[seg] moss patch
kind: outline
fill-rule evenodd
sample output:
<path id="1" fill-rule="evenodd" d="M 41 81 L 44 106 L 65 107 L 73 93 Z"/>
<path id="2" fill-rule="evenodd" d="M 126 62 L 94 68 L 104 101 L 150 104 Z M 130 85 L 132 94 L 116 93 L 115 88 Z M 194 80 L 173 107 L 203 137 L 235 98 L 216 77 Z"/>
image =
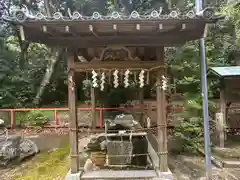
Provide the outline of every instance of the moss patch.
<path id="1" fill-rule="evenodd" d="M 54 151 L 50 152 L 46 152 L 41 154 L 33 160 L 33 162 L 27 167 L 18 175 L 12 178 L 12 180 L 63 180 L 66 175 L 68 171 L 69 165 L 69 157 L 68 159 L 69 152 L 69 148 L 67 145 L 66 147 L 57 149 Z"/>

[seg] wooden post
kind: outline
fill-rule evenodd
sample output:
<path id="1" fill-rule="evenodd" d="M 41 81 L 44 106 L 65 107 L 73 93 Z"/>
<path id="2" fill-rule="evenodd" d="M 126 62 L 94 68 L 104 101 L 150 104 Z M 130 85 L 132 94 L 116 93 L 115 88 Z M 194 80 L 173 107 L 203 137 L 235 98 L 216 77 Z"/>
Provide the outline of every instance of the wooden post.
<path id="1" fill-rule="evenodd" d="M 99 126 L 101 130 L 103 127 L 103 112 L 102 107 L 99 111 Z"/>
<path id="2" fill-rule="evenodd" d="M 69 56 L 68 59 L 68 94 L 69 112 L 70 130 L 69 134 L 70 138 L 70 154 L 71 160 L 70 165 L 71 169 L 71 173 L 77 173 L 79 170 L 79 166 L 78 147 L 78 127 L 77 114 L 76 101 L 75 82 L 74 62 L 74 56 Z"/>
<path id="3" fill-rule="evenodd" d="M 142 88 L 140 88 L 139 93 L 139 99 L 140 113 L 140 119 L 139 120 L 141 125 L 143 126 L 144 124 L 144 89 Z"/>
<path id="4" fill-rule="evenodd" d="M 14 110 L 12 110 L 14 109 L 10 110 L 10 125 L 12 131 L 14 127 Z"/>
<path id="5" fill-rule="evenodd" d="M 224 148 L 224 143 L 226 139 L 226 133 L 225 129 L 226 123 L 226 104 L 225 95 L 224 84 L 223 80 L 221 80 L 222 82 L 221 81 L 220 96 L 220 111 L 221 117 L 218 119 L 221 121 L 218 121 L 219 131 L 219 139 L 220 147 L 223 148 Z"/>
<path id="6" fill-rule="evenodd" d="M 168 170 L 168 161 L 167 142 L 167 128 L 166 105 L 166 98 L 164 90 L 162 87 L 162 75 L 164 75 L 164 71 L 160 70 L 158 70 L 156 87 L 157 99 L 157 116 L 158 136 L 158 151 L 160 159 L 159 163 L 159 167 L 161 172 L 167 172 Z M 159 65 L 163 65 L 164 63 L 164 49 L 163 47 L 161 48 L 157 48 L 156 52 L 157 56 L 157 60 L 159 61 Z"/>
<path id="7" fill-rule="evenodd" d="M 95 95 L 95 91 L 94 87 L 91 87 L 91 104 L 92 116 L 91 129 L 96 129 L 96 104 Z"/>
<path id="8" fill-rule="evenodd" d="M 59 121 L 57 113 L 57 111 L 58 110 L 54 109 L 54 117 L 55 125 L 58 126 L 59 125 Z"/>
<path id="9" fill-rule="evenodd" d="M 224 128 L 223 117 L 223 113 L 219 112 L 221 113 L 216 113 L 215 120 L 216 118 L 216 128 L 219 141 L 219 147 L 224 148 Z"/>

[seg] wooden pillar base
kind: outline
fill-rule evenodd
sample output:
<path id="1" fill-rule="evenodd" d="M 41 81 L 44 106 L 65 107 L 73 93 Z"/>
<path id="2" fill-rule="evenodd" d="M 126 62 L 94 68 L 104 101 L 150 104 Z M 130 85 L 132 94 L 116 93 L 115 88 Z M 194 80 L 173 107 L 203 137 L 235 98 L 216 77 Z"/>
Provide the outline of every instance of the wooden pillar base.
<path id="1" fill-rule="evenodd" d="M 159 163 L 160 171 L 163 172 L 167 172 L 168 170 L 168 162 L 167 143 L 167 127 L 166 108 L 166 100 L 165 93 L 161 86 L 161 72 L 159 72 L 157 83 L 157 116 L 158 134 L 158 151 L 160 159 L 160 165 Z"/>
<path id="2" fill-rule="evenodd" d="M 220 148 L 224 148 L 225 144 L 225 139 L 224 128 L 223 113 L 216 113 L 216 127 L 219 137 L 219 144 Z"/>
<path id="3" fill-rule="evenodd" d="M 221 80 L 221 84 L 222 86 L 220 90 L 220 113 L 218 113 L 218 117 L 216 117 L 216 118 L 218 125 L 219 129 L 218 127 L 219 133 L 219 144 L 221 148 L 224 148 L 225 144 L 225 142 L 227 135 L 225 130 L 226 122 L 226 103 L 224 87 L 224 80 Z"/>
<path id="4" fill-rule="evenodd" d="M 165 89 L 163 89 L 163 81 L 162 76 L 166 74 L 164 73 L 166 72 L 158 70 L 156 86 L 157 100 L 157 121 L 158 129 L 158 152 L 160 159 L 159 163 L 159 167 L 161 172 L 168 172 L 168 155 L 167 150 L 168 152 L 167 143 L 167 113 L 166 109 L 167 107 L 167 103 L 165 93 Z M 158 60 L 160 65 L 164 65 L 164 47 L 160 48 L 158 48 L 156 49 L 157 59 Z"/>
<path id="5" fill-rule="evenodd" d="M 68 95 L 69 111 L 69 115 L 70 131 L 69 135 L 70 141 L 70 155 L 71 159 L 70 166 L 72 175 L 73 174 L 78 173 L 79 169 L 79 165 L 78 148 L 78 125 L 77 114 L 76 101 L 75 74 L 74 69 L 72 68 L 74 65 L 74 58 L 73 56 L 69 56 L 68 61 Z"/>

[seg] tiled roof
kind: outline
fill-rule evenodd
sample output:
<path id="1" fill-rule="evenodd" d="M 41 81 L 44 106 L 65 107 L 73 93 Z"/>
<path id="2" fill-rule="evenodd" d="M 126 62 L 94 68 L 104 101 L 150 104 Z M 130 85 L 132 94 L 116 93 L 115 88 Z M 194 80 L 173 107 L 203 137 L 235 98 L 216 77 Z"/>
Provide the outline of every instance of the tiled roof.
<path id="1" fill-rule="evenodd" d="M 240 76 L 240 66 L 231 66 L 227 67 L 211 67 L 210 70 L 212 72 L 218 76 L 221 77 Z"/>

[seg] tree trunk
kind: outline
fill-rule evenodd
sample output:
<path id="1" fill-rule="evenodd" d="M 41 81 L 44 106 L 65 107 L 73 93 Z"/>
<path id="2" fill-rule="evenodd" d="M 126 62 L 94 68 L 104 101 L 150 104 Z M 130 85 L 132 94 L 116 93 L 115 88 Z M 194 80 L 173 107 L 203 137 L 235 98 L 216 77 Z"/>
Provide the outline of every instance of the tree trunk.
<path id="1" fill-rule="evenodd" d="M 47 68 L 44 76 L 41 83 L 37 93 L 33 102 L 36 105 L 38 105 L 41 97 L 44 92 L 45 88 L 49 83 L 52 75 L 54 71 L 56 63 L 61 59 L 63 54 L 65 50 L 64 49 L 60 49 L 56 50 L 53 48 L 50 49 L 52 53 L 57 53 L 56 58 L 52 58 L 50 62 L 50 64 Z M 52 15 L 51 9 L 50 6 L 50 1 L 48 0 L 44 0 L 44 7 L 46 11 L 47 16 L 51 17 Z"/>
<path id="2" fill-rule="evenodd" d="M 40 99 L 44 92 L 45 88 L 49 83 L 53 73 L 56 65 L 58 61 L 62 58 L 64 53 L 65 53 L 65 49 L 60 49 L 62 50 L 58 50 L 56 58 L 52 58 L 50 62 L 50 64 L 47 68 L 44 76 L 38 91 L 35 97 L 34 102 L 35 105 L 38 105 L 40 101 Z"/>
<path id="3" fill-rule="evenodd" d="M 20 34 L 20 33 L 17 28 L 16 26 L 15 31 L 18 39 L 19 45 L 21 50 L 19 58 L 19 65 L 21 69 L 23 69 L 25 64 L 27 52 L 28 48 L 30 44 L 31 43 L 22 40 Z"/>
<path id="4" fill-rule="evenodd" d="M 50 7 L 50 3 L 49 0 L 44 0 L 44 5 L 47 16 L 51 17 L 52 15 Z"/>

